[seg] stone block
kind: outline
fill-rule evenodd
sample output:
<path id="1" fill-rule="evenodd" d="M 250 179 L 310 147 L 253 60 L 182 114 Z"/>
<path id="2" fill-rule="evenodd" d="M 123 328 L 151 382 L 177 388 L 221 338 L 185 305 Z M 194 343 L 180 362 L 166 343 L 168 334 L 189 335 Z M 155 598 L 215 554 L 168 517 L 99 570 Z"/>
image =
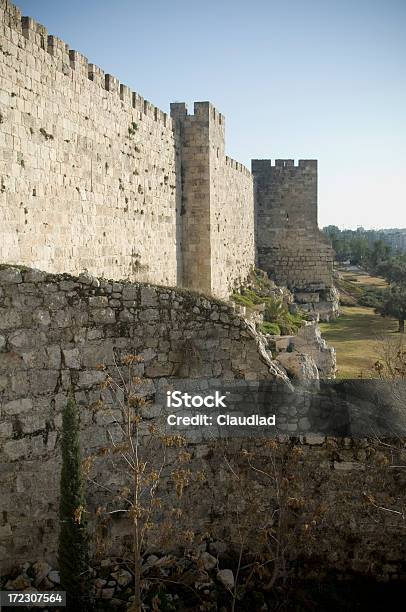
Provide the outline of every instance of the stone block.
<path id="1" fill-rule="evenodd" d="M 29 398 L 24 398 L 20 399 L 13 400 L 8 402 L 3 405 L 4 414 L 11 416 L 14 415 L 18 415 L 22 413 L 25 413 L 32 410 L 32 400 Z"/>
<path id="2" fill-rule="evenodd" d="M 80 352 L 76 347 L 71 349 L 63 349 L 62 351 L 65 367 L 71 369 L 79 369 L 81 365 L 80 360 Z"/>
<path id="3" fill-rule="evenodd" d="M 8 285 L 9 284 L 17 284 L 22 283 L 22 277 L 21 273 L 19 269 L 9 267 L 11 268 L 6 268 L 0 269 L 0 284 Z"/>

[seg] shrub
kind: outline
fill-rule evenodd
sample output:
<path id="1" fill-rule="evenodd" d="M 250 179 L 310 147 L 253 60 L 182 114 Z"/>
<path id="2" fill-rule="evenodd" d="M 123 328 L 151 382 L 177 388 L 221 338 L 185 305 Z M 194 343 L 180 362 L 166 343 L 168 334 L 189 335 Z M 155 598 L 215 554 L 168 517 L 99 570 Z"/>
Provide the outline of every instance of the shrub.
<path id="1" fill-rule="evenodd" d="M 385 292 L 381 290 L 377 289 L 365 289 L 363 295 L 359 298 L 358 303 L 363 306 L 375 308 L 379 308 L 383 304 L 385 296 Z"/>
<path id="2" fill-rule="evenodd" d="M 277 324 L 280 329 L 280 332 L 284 335 L 295 334 L 302 325 L 304 319 L 301 314 L 291 314 L 287 306 L 281 299 L 267 298 L 265 306 L 264 318 L 265 322 Z"/>

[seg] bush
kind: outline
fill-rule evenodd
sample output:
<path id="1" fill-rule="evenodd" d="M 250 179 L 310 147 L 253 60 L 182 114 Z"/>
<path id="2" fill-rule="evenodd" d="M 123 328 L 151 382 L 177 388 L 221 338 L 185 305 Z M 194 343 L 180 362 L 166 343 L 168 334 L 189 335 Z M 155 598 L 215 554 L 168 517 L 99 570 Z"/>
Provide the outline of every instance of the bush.
<path id="1" fill-rule="evenodd" d="M 305 318 L 300 314 L 291 314 L 286 304 L 285 305 L 281 299 L 268 298 L 265 305 L 264 318 L 265 322 L 277 324 L 280 329 L 281 334 L 286 335 L 295 334 L 302 325 Z"/>
<path id="2" fill-rule="evenodd" d="M 365 289 L 363 295 L 359 298 L 358 303 L 363 306 L 375 308 L 379 308 L 383 304 L 385 296 L 385 292 L 381 290 L 377 289 Z"/>

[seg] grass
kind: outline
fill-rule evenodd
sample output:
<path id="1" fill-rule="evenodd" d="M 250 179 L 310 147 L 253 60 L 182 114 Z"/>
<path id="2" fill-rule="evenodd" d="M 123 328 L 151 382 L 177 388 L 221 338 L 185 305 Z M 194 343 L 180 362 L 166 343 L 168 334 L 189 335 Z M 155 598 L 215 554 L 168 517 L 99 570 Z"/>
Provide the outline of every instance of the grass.
<path id="1" fill-rule="evenodd" d="M 281 335 L 281 331 L 280 327 L 277 323 L 265 321 L 259 326 L 260 331 L 265 334 L 280 335 Z"/>
<path id="2" fill-rule="evenodd" d="M 323 336 L 329 344 L 337 349 L 337 378 L 358 378 L 370 374 L 377 357 L 377 347 L 385 338 L 397 335 L 398 323 L 394 320 L 375 314 L 372 308 L 358 306 L 350 307 L 345 306 L 340 309 L 340 317 L 329 323 L 324 323 L 320 325 Z"/>
<path id="3" fill-rule="evenodd" d="M 374 287 L 386 287 L 387 283 L 385 279 L 380 277 L 373 276 L 360 272 L 355 275 L 351 272 L 351 277 L 353 278 L 355 283 L 363 288 Z M 343 275 L 345 279 L 345 274 L 343 274 Z"/>
<path id="4" fill-rule="evenodd" d="M 320 324 L 323 336 L 331 346 L 335 347 L 337 355 L 337 378 L 356 378 L 371 375 L 374 363 L 378 360 L 379 346 L 389 337 L 398 337 L 397 331 L 398 327 L 397 321 L 389 318 L 384 318 L 374 312 L 373 308 L 357 303 L 365 299 L 366 295 L 378 294 L 387 287 L 387 282 L 383 278 L 370 275 L 362 270 L 347 270 L 342 267 L 337 284 L 342 302 L 339 318 L 329 323 Z"/>
<path id="5" fill-rule="evenodd" d="M 237 304 L 243 306 L 252 311 L 263 311 L 263 322 L 259 327 L 261 332 L 266 334 L 281 335 L 279 334 L 287 335 L 296 333 L 303 324 L 304 320 L 304 314 L 300 313 L 293 314 L 289 310 L 288 306 L 283 297 L 274 295 L 275 285 L 268 277 L 265 272 L 257 269 L 251 271 L 245 287 L 241 287 L 239 291 L 235 291 L 229 298 Z"/>

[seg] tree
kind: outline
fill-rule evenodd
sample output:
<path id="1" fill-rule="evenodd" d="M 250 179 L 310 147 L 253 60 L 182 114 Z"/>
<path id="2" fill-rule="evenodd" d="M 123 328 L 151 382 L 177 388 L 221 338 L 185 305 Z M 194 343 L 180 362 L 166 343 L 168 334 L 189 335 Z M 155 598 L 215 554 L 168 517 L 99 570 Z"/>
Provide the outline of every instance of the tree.
<path id="1" fill-rule="evenodd" d="M 89 610 L 88 563 L 88 543 L 86 526 L 84 518 L 85 503 L 79 440 L 79 424 L 78 411 L 74 399 L 70 398 L 63 411 L 61 448 L 62 452 L 62 464 L 60 482 L 60 503 L 59 510 L 60 528 L 58 548 L 58 554 L 61 582 L 62 587 L 66 590 L 69 607 L 75 611 L 84 612 Z"/>
<path id="2" fill-rule="evenodd" d="M 381 239 L 374 241 L 369 253 L 368 260 L 368 267 L 374 270 L 383 262 L 387 260 L 389 256 L 391 248 Z"/>
<path id="3" fill-rule="evenodd" d="M 108 526 L 114 516 L 120 516 L 127 519 L 130 526 L 130 536 L 127 541 L 127 551 L 122 550 L 121 559 L 133 572 L 133 600 L 130 612 L 141 612 L 143 591 L 148 586 L 143 584 L 141 573 L 143 558 L 147 553 L 152 541 L 158 546 L 160 540 L 177 540 L 177 544 L 181 544 L 181 533 L 174 536 L 177 519 L 172 511 L 173 499 L 167 504 L 172 522 L 164 520 L 166 507 L 159 493 L 168 498 L 168 477 L 176 493 L 177 498 L 181 498 L 192 477 L 188 464 L 191 456 L 185 449 L 186 439 L 179 435 L 168 435 L 159 424 L 159 414 L 152 419 L 149 413 L 151 403 L 147 396 L 148 382 L 142 376 L 144 367 L 142 355 L 129 354 L 122 357 L 120 366 L 115 360 L 114 376 L 107 373 L 100 386 L 107 399 L 98 401 L 90 408 L 104 417 L 109 443 L 86 457 L 82 465 L 83 472 L 88 481 L 104 492 L 105 504 L 97 508 L 96 515 L 101 522 L 102 528 Z M 118 480 L 113 484 L 103 482 L 106 472 L 106 459 L 109 464 L 108 474 L 114 473 Z M 105 364 L 99 364 L 98 369 L 107 370 Z M 105 547 L 107 543 L 104 532 L 102 536 Z"/>
<path id="4" fill-rule="evenodd" d="M 350 258 L 352 264 L 356 265 L 360 265 L 364 263 L 368 257 L 369 253 L 369 248 L 367 239 L 362 235 L 354 238 L 352 242 L 352 253 Z"/>
<path id="5" fill-rule="evenodd" d="M 398 283 L 402 284 L 406 284 L 406 255 L 399 256 L 390 258 L 383 262 L 378 266 L 377 271 L 380 274 L 390 282 Z"/>
<path id="6" fill-rule="evenodd" d="M 387 316 L 395 318 L 399 324 L 399 333 L 404 333 L 405 329 L 406 309 L 406 285 L 400 285 L 393 283 L 387 291 L 385 297 L 383 304 L 375 309 L 383 316 Z"/>
<path id="7" fill-rule="evenodd" d="M 383 304 L 375 309 L 383 316 L 390 316 L 395 318 L 399 323 L 399 332 L 403 334 L 405 330 L 406 308 L 406 258 L 403 256 L 390 259 L 378 266 L 378 272 L 387 279 L 390 284 L 390 286 L 386 292 Z"/>

